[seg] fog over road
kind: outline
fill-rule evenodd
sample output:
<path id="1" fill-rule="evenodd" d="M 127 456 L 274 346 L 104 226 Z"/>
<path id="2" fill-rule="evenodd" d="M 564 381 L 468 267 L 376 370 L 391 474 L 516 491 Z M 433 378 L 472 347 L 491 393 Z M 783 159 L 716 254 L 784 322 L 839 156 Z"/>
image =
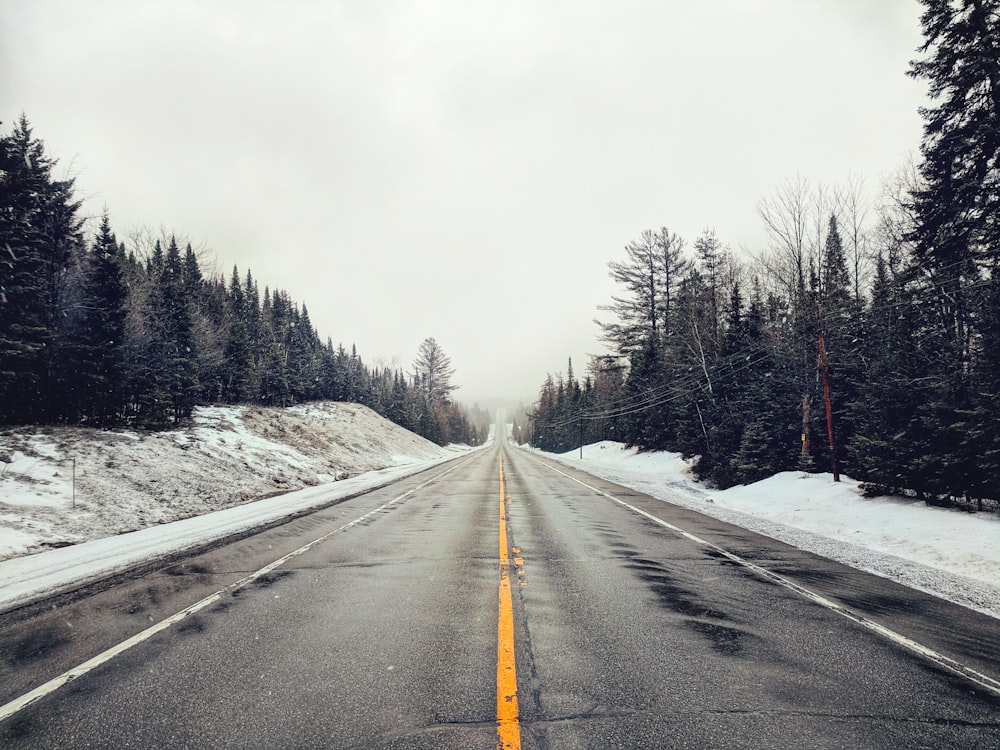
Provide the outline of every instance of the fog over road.
<path id="1" fill-rule="evenodd" d="M 492 748 L 913 748 L 1000 748 L 1000 622 L 718 521 L 549 462 L 503 442 L 307 516 L 82 596 L 68 597 L 0 617 L 0 744 L 3 748 Z M 50 691 L 29 692 L 104 652 L 105 656 Z M 176 614 L 170 625 L 119 645 Z"/>

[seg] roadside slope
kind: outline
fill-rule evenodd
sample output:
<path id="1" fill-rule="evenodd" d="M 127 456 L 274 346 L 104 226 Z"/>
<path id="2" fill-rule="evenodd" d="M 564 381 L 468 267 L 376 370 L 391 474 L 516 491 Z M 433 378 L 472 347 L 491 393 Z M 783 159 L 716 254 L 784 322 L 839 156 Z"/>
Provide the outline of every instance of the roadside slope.
<path id="1" fill-rule="evenodd" d="M 9 429 L 0 432 L 0 560 L 99 539 L 196 516 L 276 495 L 337 481 L 366 472 L 446 458 L 454 454 L 386 420 L 367 407 L 350 403 L 323 402 L 286 408 L 244 406 L 196 408 L 192 425 L 161 432 L 104 431 L 72 427 Z"/>

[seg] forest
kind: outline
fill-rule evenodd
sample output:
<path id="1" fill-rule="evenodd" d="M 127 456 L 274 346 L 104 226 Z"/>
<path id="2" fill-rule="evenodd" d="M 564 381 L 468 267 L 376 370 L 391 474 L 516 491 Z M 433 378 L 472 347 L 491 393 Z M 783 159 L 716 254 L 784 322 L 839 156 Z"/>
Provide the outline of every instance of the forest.
<path id="1" fill-rule="evenodd" d="M 545 379 L 529 424 L 521 426 L 522 438 L 545 450 L 562 451 L 607 438 L 645 449 L 677 451 L 693 459 L 699 477 L 720 487 L 749 483 L 785 470 L 844 472 L 878 490 L 916 495 L 929 501 L 995 507 L 1000 495 L 1000 269 L 1000 8 L 995 0 L 922 0 L 923 43 L 907 74 L 927 83 L 933 105 L 920 110 L 925 126 L 919 157 L 885 181 L 878 199 L 869 198 L 859 178 L 844 186 L 818 186 L 801 176 L 787 180 L 757 206 L 770 240 L 765 252 L 734 254 L 708 229 L 691 246 L 667 228 L 642 231 L 608 267 L 619 292 L 601 310 L 600 329 L 609 354 L 592 357 L 581 380 L 572 368 Z"/>
<path id="2" fill-rule="evenodd" d="M 398 424 L 437 443 L 481 444 L 488 435 L 490 416 L 477 407 L 470 410 L 451 398 L 453 369 L 447 355 L 433 338 L 424 339 L 410 373 L 386 367 L 366 367 L 354 346 L 349 350 L 319 336 L 304 304 L 298 304 L 286 291 L 261 286 L 251 273 L 234 268 L 228 279 L 204 274 L 192 244 L 145 230 L 133 232 L 128 242 L 117 239 L 106 211 L 89 238 L 72 179 L 55 179 L 55 163 L 23 114 L 13 128 L 0 134 L 0 425 L 69 424 L 104 428 L 124 425 L 142 429 L 164 429 L 186 421 L 196 405 L 213 403 L 282 406 L 317 400 L 354 401 L 365 405 Z"/>

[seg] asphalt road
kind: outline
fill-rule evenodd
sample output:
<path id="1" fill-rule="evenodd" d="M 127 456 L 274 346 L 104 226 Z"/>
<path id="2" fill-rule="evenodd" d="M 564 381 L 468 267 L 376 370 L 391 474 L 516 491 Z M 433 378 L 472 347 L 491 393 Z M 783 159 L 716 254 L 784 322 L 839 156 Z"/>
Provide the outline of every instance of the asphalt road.
<path id="1" fill-rule="evenodd" d="M 1000 692 L 989 681 L 1000 679 L 1000 622 L 503 445 L 488 448 L 392 485 L 156 571 L 0 617 L 0 702 L 11 714 L 0 722 L 0 748 L 487 748 L 785 748 L 1000 748 Z M 103 652 L 100 663 L 21 708 L 19 698 Z M 175 621 L 126 648 L 117 645 L 177 614 Z"/>

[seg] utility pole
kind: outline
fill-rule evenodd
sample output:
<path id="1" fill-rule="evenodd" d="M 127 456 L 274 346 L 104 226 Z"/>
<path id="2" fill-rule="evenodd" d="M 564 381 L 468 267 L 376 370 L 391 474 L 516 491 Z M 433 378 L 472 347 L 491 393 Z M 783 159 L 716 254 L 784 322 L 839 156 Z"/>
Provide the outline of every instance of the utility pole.
<path id="1" fill-rule="evenodd" d="M 822 329 L 819 330 L 819 355 L 822 381 L 824 393 L 825 408 L 833 478 L 835 482 L 840 482 L 838 465 L 836 454 L 832 415 L 832 409 L 826 359 L 824 338 Z"/>

